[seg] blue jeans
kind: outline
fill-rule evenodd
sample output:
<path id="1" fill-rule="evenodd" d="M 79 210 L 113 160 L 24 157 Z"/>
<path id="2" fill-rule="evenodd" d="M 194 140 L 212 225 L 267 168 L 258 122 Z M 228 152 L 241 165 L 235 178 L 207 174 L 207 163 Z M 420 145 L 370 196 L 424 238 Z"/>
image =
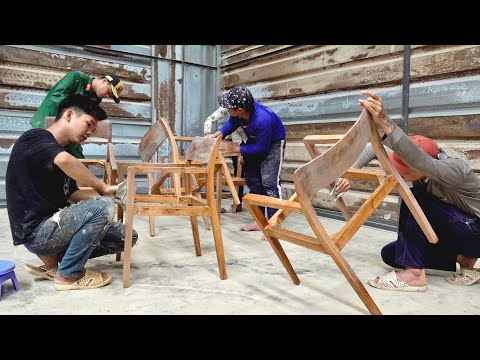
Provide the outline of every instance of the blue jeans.
<path id="1" fill-rule="evenodd" d="M 412 187 L 412 192 L 439 239 L 436 244 L 431 244 L 426 237 L 408 208 L 403 201 L 401 207 L 399 221 L 398 236 L 397 240 L 385 246 L 381 252 L 382 259 L 387 264 L 395 268 L 434 269 L 449 271 L 456 271 L 456 258 L 458 254 L 474 258 L 480 258 L 480 219 L 473 215 L 468 214 L 453 205 L 440 200 L 420 187 Z"/>
<path id="2" fill-rule="evenodd" d="M 267 154 L 259 156 L 244 156 L 244 171 L 246 183 L 250 190 L 250 193 L 264 195 L 276 198 L 281 198 L 280 177 L 280 173 L 284 155 L 285 143 L 285 139 L 272 144 Z M 279 209 L 271 208 L 267 208 L 267 220 Z M 265 207 L 259 207 L 261 212 L 265 213 Z"/>
<path id="3" fill-rule="evenodd" d="M 24 246 L 31 252 L 40 255 L 52 255 L 57 254 L 61 260 L 57 271 L 64 277 L 73 277 L 77 278 L 83 276 L 85 265 L 89 258 L 93 258 L 109 254 L 113 254 L 124 250 L 125 227 L 122 223 L 114 222 L 115 205 L 109 197 L 100 197 L 96 199 L 86 200 L 66 207 L 38 225 L 34 232 L 35 238 Z M 132 246 L 136 243 L 138 236 L 137 232 L 133 229 Z"/>

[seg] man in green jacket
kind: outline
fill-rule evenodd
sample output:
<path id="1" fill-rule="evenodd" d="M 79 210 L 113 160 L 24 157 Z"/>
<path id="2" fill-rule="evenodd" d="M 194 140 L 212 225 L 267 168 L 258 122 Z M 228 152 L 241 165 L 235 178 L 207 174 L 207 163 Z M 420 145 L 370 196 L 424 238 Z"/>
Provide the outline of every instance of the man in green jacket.
<path id="1" fill-rule="evenodd" d="M 57 116 L 58 106 L 61 101 L 70 95 L 77 94 L 88 95 L 92 100 L 98 104 L 105 98 L 112 98 L 116 103 L 120 103 L 119 95 L 123 88 L 123 84 L 117 75 L 107 75 L 101 78 L 93 78 L 80 71 L 70 71 L 52 87 L 30 121 L 31 128 L 45 128 L 45 116 Z M 65 147 L 68 152 L 77 158 L 81 159 L 85 158 L 80 144 L 70 144 Z"/>

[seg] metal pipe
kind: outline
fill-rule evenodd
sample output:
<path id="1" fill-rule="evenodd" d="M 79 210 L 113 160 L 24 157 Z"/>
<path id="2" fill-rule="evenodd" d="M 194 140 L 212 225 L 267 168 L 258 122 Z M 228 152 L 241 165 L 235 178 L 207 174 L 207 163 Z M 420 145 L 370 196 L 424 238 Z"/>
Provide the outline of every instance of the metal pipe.
<path id="1" fill-rule="evenodd" d="M 410 76 L 410 67 L 411 49 L 411 45 L 404 45 L 404 50 L 403 73 L 403 78 L 402 101 L 402 130 L 408 135 L 408 128 L 409 106 L 409 98 Z"/>
<path id="2" fill-rule="evenodd" d="M 405 134 L 408 134 L 408 127 L 409 105 L 409 98 L 410 76 L 410 67 L 411 49 L 411 45 L 404 45 L 403 77 L 402 100 L 402 122 L 401 127 Z M 398 196 L 398 201 L 397 210 L 398 220 L 400 217 L 400 212 L 402 200 L 401 196 Z M 397 228 L 398 230 L 398 223 Z"/>

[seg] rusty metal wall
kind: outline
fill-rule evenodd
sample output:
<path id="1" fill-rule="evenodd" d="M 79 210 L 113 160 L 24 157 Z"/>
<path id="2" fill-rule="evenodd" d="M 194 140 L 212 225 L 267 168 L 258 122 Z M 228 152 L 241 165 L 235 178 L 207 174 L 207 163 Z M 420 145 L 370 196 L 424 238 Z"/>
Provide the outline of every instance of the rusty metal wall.
<path id="1" fill-rule="evenodd" d="M 280 115 L 287 129 L 287 146 L 284 166 L 281 173 L 283 194 L 286 198 L 293 192 L 292 173 L 310 158 L 301 140 L 308 134 L 322 134 L 345 133 L 362 110 L 357 104 L 357 99 L 362 98 L 361 90 L 373 89 L 382 96 L 388 113 L 395 119 L 401 119 L 402 80 L 403 74 L 403 45 L 243 45 L 228 45 L 221 48 L 221 88 L 225 91 L 237 84 L 247 85 L 255 98 L 270 107 Z M 480 170 L 478 139 L 480 135 L 480 45 L 412 45 L 409 129 L 409 134 L 420 134 L 434 138 L 450 155 L 464 158 L 476 171 Z M 343 198 L 353 210 L 359 207 L 372 188 L 369 183 L 354 182 L 353 189 Z M 395 222 L 397 215 L 397 197 L 392 193 L 373 217 Z M 336 210 L 335 204 L 325 190 L 314 198 L 315 205 L 323 209 Z"/>
<path id="2" fill-rule="evenodd" d="M 116 104 L 108 98 L 101 103 L 113 123 L 113 139 L 117 161 L 138 159 L 137 150 L 138 143 L 157 116 L 162 116 L 168 120 L 178 135 L 201 135 L 199 120 L 206 118 L 216 107 L 217 79 L 217 46 L 213 45 L 84 45 L 80 46 L 60 45 L 16 45 L 12 46 L 0 46 L 0 136 L 16 138 L 22 133 L 30 128 L 29 120 L 51 87 L 70 70 L 80 70 L 93 77 L 99 77 L 109 73 L 115 73 L 122 79 L 125 85 L 120 104 Z M 5 173 L 11 148 L 0 148 L 0 207 L 5 206 Z M 105 145 L 84 145 L 84 154 L 88 157 L 96 157 L 105 155 Z M 166 153 L 169 148 L 163 147 L 160 153 Z M 145 181 L 141 180 L 139 186 L 144 186 Z"/>

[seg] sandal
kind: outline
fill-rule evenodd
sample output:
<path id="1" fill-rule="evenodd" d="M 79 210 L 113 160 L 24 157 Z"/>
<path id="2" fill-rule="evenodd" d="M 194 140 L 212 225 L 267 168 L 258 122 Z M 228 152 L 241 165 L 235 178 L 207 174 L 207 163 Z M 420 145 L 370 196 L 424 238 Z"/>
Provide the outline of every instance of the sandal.
<path id="1" fill-rule="evenodd" d="M 80 290 L 93 289 L 105 286 L 111 282 L 112 278 L 110 275 L 107 275 L 107 278 L 104 279 L 102 273 L 100 272 L 87 269 L 84 276 L 73 283 L 72 284 L 55 282 L 54 287 L 55 289 L 60 291 L 65 290 Z"/>
<path id="2" fill-rule="evenodd" d="M 49 280 L 53 280 L 59 268 L 55 268 L 47 270 L 45 266 L 46 265 L 37 266 L 39 267 L 28 264 L 26 264 L 24 268 L 29 273 L 35 276 L 43 277 L 44 278 Z"/>
<path id="3" fill-rule="evenodd" d="M 426 292 L 426 286 L 413 286 L 409 285 L 402 280 L 398 278 L 395 271 L 391 271 L 391 272 L 383 276 L 379 276 L 378 282 L 374 280 L 369 280 L 368 282 L 371 286 L 379 289 L 395 291 L 414 292 Z"/>
<path id="4" fill-rule="evenodd" d="M 480 280 L 480 270 L 479 268 L 471 270 L 463 268 L 461 268 L 461 274 L 456 274 L 452 277 L 447 277 L 446 281 L 452 284 L 468 286 L 475 284 L 476 282 Z"/>

